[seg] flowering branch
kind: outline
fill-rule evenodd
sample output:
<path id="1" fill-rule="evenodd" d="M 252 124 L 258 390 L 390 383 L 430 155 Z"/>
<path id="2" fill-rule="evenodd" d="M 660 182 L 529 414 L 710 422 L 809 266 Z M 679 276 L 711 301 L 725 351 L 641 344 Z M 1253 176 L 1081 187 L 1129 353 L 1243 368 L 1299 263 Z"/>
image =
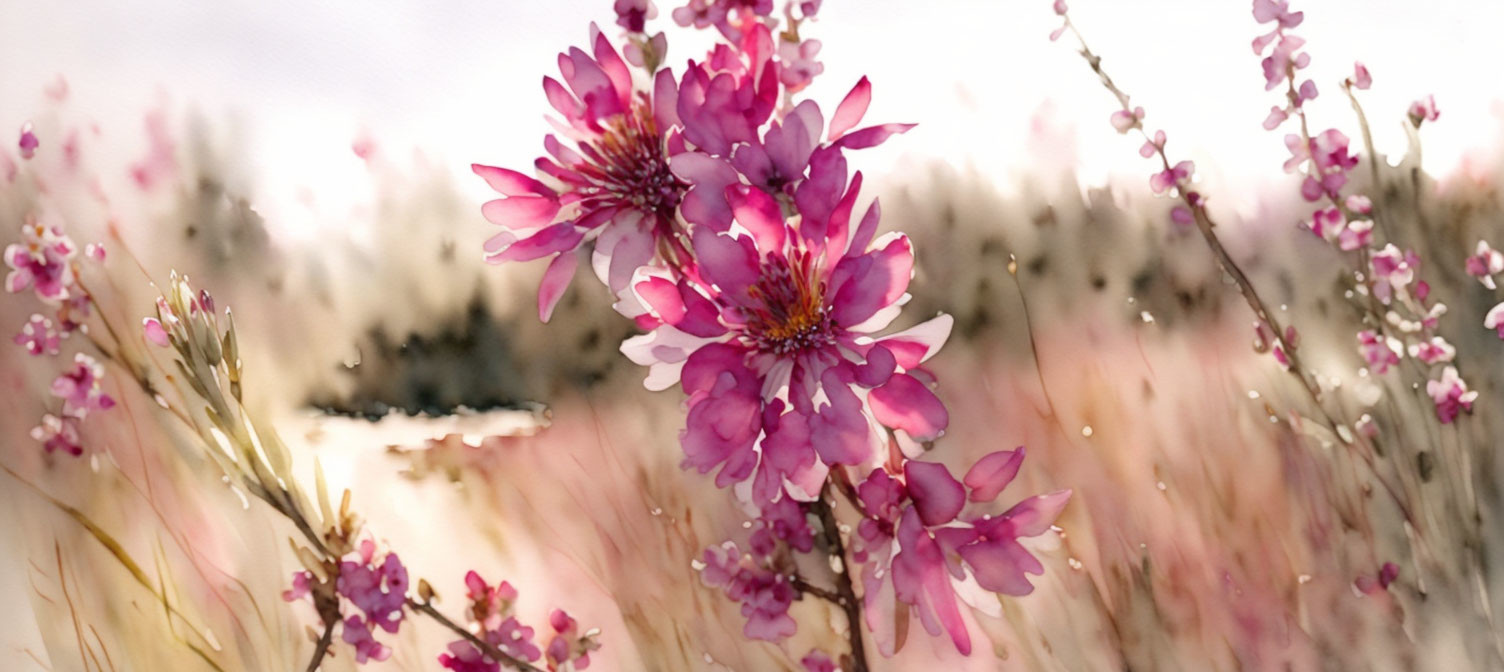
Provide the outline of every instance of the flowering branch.
<path id="1" fill-rule="evenodd" d="M 1364 433 L 1351 433 L 1326 410 L 1320 385 L 1308 374 L 1299 357 L 1297 332 L 1293 326 L 1282 327 L 1251 281 L 1224 246 L 1214 230 L 1216 225 L 1205 206 L 1205 197 L 1189 187 L 1193 165 L 1188 160 L 1172 165 L 1165 150 L 1166 140 L 1162 130 L 1151 137 L 1142 125 L 1143 108 L 1131 108 L 1129 95 L 1116 85 L 1101 65 L 1101 58 L 1092 52 L 1069 16 L 1063 0 L 1054 2 L 1055 12 L 1063 18 L 1063 25 L 1052 34 L 1052 40 L 1068 30 L 1080 44 L 1079 53 L 1104 86 L 1118 101 L 1120 109 L 1112 115 L 1113 124 L 1120 132 L 1135 129 L 1146 140 L 1140 151 L 1141 156 L 1157 158 L 1164 171 L 1151 178 L 1151 185 L 1157 193 L 1171 188 L 1182 204 L 1173 215 L 1178 220 L 1194 224 L 1213 254 L 1220 269 L 1233 279 L 1245 301 L 1258 320 L 1258 334 L 1262 339 L 1265 325 L 1277 343 L 1274 352 L 1282 367 L 1297 378 L 1316 410 L 1322 414 L 1329 429 L 1350 447 L 1355 440 L 1363 444 L 1362 449 L 1354 451 L 1366 465 L 1374 478 L 1380 482 L 1404 518 L 1414 526 L 1416 522 L 1405 496 L 1379 472 Z"/>

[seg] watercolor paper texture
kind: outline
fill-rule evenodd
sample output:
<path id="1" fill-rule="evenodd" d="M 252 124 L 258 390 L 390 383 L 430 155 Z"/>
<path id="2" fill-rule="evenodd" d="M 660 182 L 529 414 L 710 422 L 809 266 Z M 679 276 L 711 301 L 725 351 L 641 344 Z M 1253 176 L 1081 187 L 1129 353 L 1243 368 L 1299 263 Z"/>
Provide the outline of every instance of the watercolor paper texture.
<path id="1" fill-rule="evenodd" d="M 4 601 L 3 670 L 844 670 L 1489 670 L 1504 667 L 1500 433 L 1504 431 L 1504 207 L 1499 190 L 1504 89 L 1492 75 L 1504 5 L 1468 2 L 1250 0 L 1236 2 L 735 0 L 496 2 L 450 3 L 6 3 L 0 63 L 0 233 L 6 290 L 0 297 L 0 594 Z"/>

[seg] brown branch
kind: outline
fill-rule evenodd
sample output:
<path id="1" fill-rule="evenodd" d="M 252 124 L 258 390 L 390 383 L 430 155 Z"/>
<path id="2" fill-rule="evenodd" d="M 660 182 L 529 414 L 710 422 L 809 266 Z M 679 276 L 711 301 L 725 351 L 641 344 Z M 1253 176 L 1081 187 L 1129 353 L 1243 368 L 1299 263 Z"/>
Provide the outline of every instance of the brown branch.
<path id="1" fill-rule="evenodd" d="M 337 621 L 332 621 L 327 623 L 321 637 L 318 641 L 314 652 L 306 669 L 306 672 L 316 672 L 321 664 L 329 649 L 332 639 L 333 630 Z"/>
<path id="2" fill-rule="evenodd" d="M 808 594 L 836 605 L 839 606 L 844 606 L 844 600 L 842 596 L 833 591 L 811 583 L 798 574 L 794 574 L 789 576 L 790 583 L 794 588 L 802 593 Z"/>
<path id="3" fill-rule="evenodd" d="M 408 597 L 405 602 L 411 610 L 428 616 L 443 626 L 457 634 L 474 646 L 481 650 L 485 655 L 502 664 L 527 672 L 543 672 L 545 671 L 527 662 L 508 655 L 490 643 L 486 642 L 453 621 L 433 607 L 429 602 L 421 602 Z"/>
<path id="4" fill-rule="evenodd" d="M 827 545 L 830 551 L 840 562 L 840 571 L 836 572 L 837 586 L 834 603 L 842 608 L 848 621 L 848 638 L 852 659 L 852 672 L 869 672 L 862 634 L 863 623 L 860 611 L 860 603 L 855 592 L 850 572 L 851 564 L 844 545 L 830 499 L 829 485 L 811 506 L 820 519 Z"/>

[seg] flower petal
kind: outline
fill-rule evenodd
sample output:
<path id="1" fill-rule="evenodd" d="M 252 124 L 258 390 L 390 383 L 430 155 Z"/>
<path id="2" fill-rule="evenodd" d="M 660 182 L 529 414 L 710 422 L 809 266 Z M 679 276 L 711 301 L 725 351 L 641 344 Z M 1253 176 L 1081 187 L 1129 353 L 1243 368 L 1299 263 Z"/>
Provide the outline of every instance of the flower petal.
<path id="1" fill-rule="evenodd" d="M 859 81 L 840 103 L 830 121 L 829 128 L 828 141 L 834 142 L 857 124 L 867 111 L 871 98 L 871 85 L 867 77 L 863 76 Z"/>
<path id="2" fill-rule="evenodd" d="M 948 424 L 948 413 L 943 404 L 933 392 L 916 378 L 907 374 L 895 374 L 884 386 L 873 389 L 869 394 L 868 401 L 875 419 L 885 426 L 905 431 L 919 441 L 930 441 L 941 435 Z"/>
<path id="3" fill-rule="evenodd" d="M 966 497 L 965 488 L 950 473 L 946 466 L 940 463 L 911 460 L 904 463 L 906 483 L 921 521 L 928 526 L 939 526 L 953 521 L 963 508 Z"/>
<path id="4" fill-rule="evenodd" d="M 964 481 L 970 491 L 969 500 L 976 502 L 989 502 L 994 500 L 1015 477 L 1025 456 L 1026 450 L 1022 446 L 1012 451 L 996 451 L 984 457 L 973 465 L 964 477 Z"/>
<path id="5" fill-rule="evenodd" d="M 567 251 L 556 256 L 547 267 L 540 283 L 538 301 L 540 322 L 548 322 L 554 309 L 568 287 L 578 264 L 579 257 L 575 253 Z"/>

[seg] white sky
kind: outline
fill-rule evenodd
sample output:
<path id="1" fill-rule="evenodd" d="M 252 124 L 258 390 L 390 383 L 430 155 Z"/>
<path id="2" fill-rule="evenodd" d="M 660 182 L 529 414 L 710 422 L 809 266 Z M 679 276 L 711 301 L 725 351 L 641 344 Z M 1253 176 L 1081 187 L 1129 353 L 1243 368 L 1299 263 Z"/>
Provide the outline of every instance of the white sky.
<path id="1" fill-rule="evenodd" d="M 8 29 L 0 45 L 0 135 L 9 146 L 12 132 L 44 105 L 41 88 L 61 73 L 72 85 L 71 109 L 99 121 L 110 141 L 140 147 L 140 115 L 165 94 L 179 111 L 191 104 L 215 122 L 247 131 L 243 169 L 255 177 L 257 207 L 285 230 L 314 230 L 298 220 L 319 219 L 296 202 L 298 190 L 312 188 L 322 204 L 354 203 L 369 196 L 369 179 L 349 148 L 358 131 L 369 129 L 386 152 L 397 155 L 415 149 L 460 174 L 473 160 L 525 168 L 540 151 L 546 105 L 538 83 L 544 73 L 556 76 L 555 53 L 584 41 L 589 19 L 616 35 L 608 0 L 397 2 L 386 0 L 319 3 L 239 0 L 199 3 L 140 0 L 0 1 Z M 1043 147 L 1028 143 L 1032 119 L 1043 108 L 1052 126 L 1075 130 L 1079 171 L 1091 183 L 1116 173 L 1141 180 L 1148 172 L 1134 141 L 1119 138 L 1106 123 L 1112 102 L 1065 43 L 1051 44 L 1046 36 L 1058 23 L 1046 0 L 827 0 L 820 20 L 805 33 L 823 40 L 826 71 L 810 94 L 831 106 L 862 73 L 873 77 L 876 97 L 868 119 L 919 122 L 921 127 L 858 159 L 858 166 L 880 177 L 911 157 L 938 157 L 994 175 L 1007 189 L 1009 175 L 1037 164 Z M 1504 111 L 1504 80 L 1496 75 L 1504 2 L 1457 0 L 1295 0 L 1308 17 L 1298 32 L 1310 40 L 1314 76 L 1322 92 L 1314 121 L 1352 129 L 1350 110 L 1336 85 L 1358 57 L 1367 63 L 1376 81 L 1365 100 L 1380 148 L 1400 153 L 1405 143 L 1399 122 L 1410 99 L 1434 92 L 1443 114 L 1440 122 L 1425 129 L 1427 169 L 1451 173 L 1467 153 L 1496 149 Z M 1150 127 L 1168 129 L 1175 155 L 1195 159 L 1205 175 L 1249 187 L 1279 179 L 1284 144 L 1258 127 L 1278 94 L 1264 92 L 1258 62 L 1247 43 L 1260 32 L 1245 0 L 1071 0 L 1072 14 L 1121 86 L 1148 110 Z M 670 32 L 670 63 L 679 67 L 705 43 L 703 35 L 684 40 L 661 1 L 658 25 Z M 1249 201 L 1254 189 L 1222 189 L 1223 202 Z M 479 179 L 461 180 L 479 201 L 487 193 Z"/>

